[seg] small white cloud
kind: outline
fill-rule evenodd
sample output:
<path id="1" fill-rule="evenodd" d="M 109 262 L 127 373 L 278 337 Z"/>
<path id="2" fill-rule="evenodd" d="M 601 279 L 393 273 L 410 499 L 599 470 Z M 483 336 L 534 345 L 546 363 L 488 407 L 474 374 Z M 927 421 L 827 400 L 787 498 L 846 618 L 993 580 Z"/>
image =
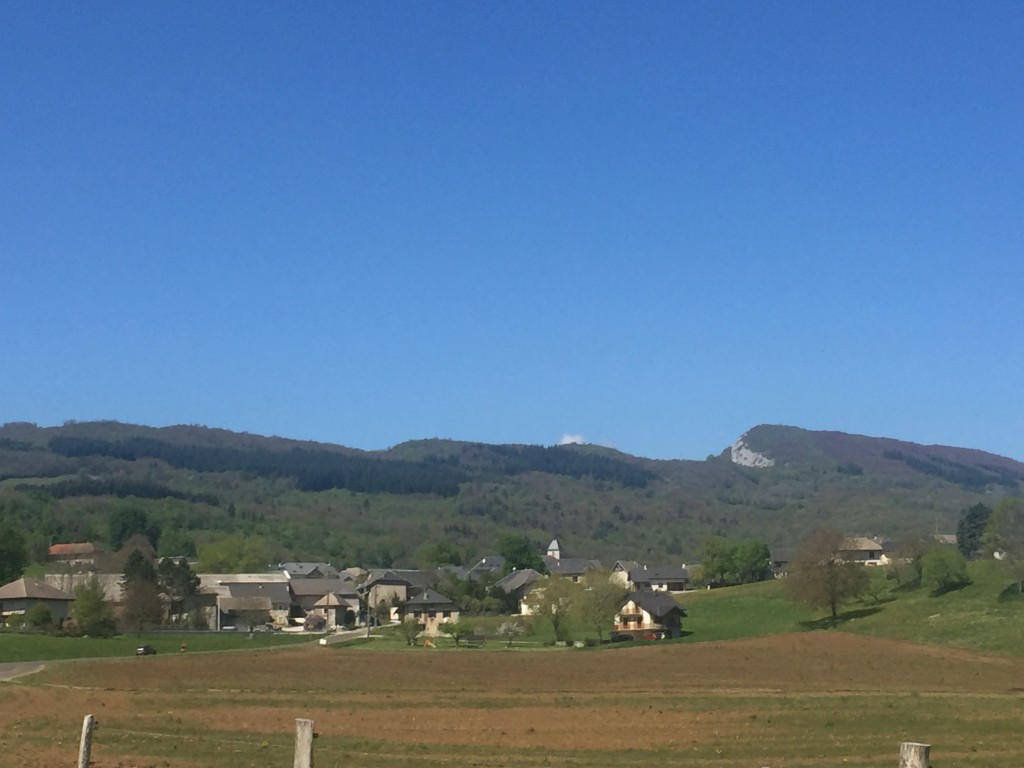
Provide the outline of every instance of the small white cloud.
<path id="1" fill-rule="evenodd" d="M 558 444 L 561 445 L 580 444 L 578 445 L 586 444 L 587 442 L 582 435 L 564 434 Z"/>

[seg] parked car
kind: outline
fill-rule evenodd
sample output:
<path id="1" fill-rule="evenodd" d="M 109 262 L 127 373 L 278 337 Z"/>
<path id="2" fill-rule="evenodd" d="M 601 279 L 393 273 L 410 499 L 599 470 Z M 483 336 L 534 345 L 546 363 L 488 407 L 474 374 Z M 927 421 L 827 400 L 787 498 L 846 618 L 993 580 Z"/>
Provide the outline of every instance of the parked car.
<path id="1" fill-rule="evenodd" d="M 629 633 L 615 633 L 610 636 L 610 642 L 623 642 L 632 641 L 635 639 L 633 635 Z"/>
<path id="2" fill-rule="evenodd" d="M 139 656 L 154 655 L 157 653 L 156 649 L 151 645 L 146 645 L 139 646 L 135 650 L 135 655 Z"/>

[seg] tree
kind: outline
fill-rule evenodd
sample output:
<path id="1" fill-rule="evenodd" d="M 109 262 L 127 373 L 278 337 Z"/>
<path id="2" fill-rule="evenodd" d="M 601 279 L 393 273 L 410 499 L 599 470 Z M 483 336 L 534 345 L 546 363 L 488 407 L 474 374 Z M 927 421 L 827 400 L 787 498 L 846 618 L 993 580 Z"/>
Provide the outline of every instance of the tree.
<path id="1" fill-rule="evenodd" d="M 931 588 L 934 594 L 941 594 L 969 583 L 965 558 L 960 552 L 950 548 L 934 548 L 922 557 L 922 583 Z"/>
<path id="2" fill-rule="evenodd" d="M 124 625 L 139 634 L 147 627 L 158 625 L 162 622 L 164 614 L 164 605 L 154 581 L 138 580 L 126 583 L 124 588 L 122 618 Z"/>
<path id="3" fill-rule="evenodd" d="M 712 536 L 704 540 L 701 549 L 701 561 L 703 578 L 710 583 L 723 583 L 727 580 L 733 569 L 732 556 L 734 547 L 728 539 L 718 536 Z"/>
<path id="4" fill-rule="evenodd" d="M 145 511 L 137 507 L 122 507 L 111 512 L 108 519 L 108 539 L 112 550 L 119 550 L 132 535 L 141 534 L 145 536 L 155 549 L 159 541 L 161 529 L 158 523 L 150 522 Z"/>
<path id="5" fill-rule="evenodd" d="M 157 579 L 157 572 L 152 560 L 147 557 L 140 550 L 133 550 L 127 558 L 125 564 L 123 571 L 122 582 L 126 584 L 131 582 L 140 581 L 145 581 L 156 583 Z"/>
<path id="6" fill-rule="evenodd" d="M 1013 497 L 1004 497 L 993 511 L 988 520 L 984 537 L 985 548 L 1000 560 L 1011 575 L 1019 592 L 1024 593 L 1024 499 Z"/>
<path id="7" fill-rule="evenodd" d="M 408 646 L 415 646 L 417 638 L 421 631 L 421 626 L 417 620 L 410 616 L 406 616 L 398 626 L 398 630 L 400 635 L 404 640 Z"/>
<path id="8" fill-rule="evenodd" d="M 746 583 L 761 581 L 770 575 L 771 556 L 767 544 L 762 541 L 754 539 L 740 542 L 736 542 L 724 537 L 712 536 L 704 541 L 701 550 L 702 576 L 706 582 L 720 584 L 729 582 Z"/>
<path id="9" fill-rule="evenodd" d="M 53 616 L 49 607 L 44 603 L 41 602 L 36 604 L 25 613 L 25 620 L 29 627 L 40 630 L 45 629 L 49 629 L 53 624 Z"/>
<path id="10" fill-rule="evenodd" d="M 992 510 L 981 502 L 967 509 L 963 510 L 961 518 L 958 523 L 956 532 L 957 538 L 957 548 L 966 559 L 973 559 L 983 549 L 985 530 Z"/>
<path id="11" fill-rule="evenodd" d="M 838 609 L 841 604 L 864 593 L 868 584 L 869 576 L 863 565 L 842 559 L 841 552 L 844 535 L 834 527 L 818 528 L 802 542 L 792 560 L 785 583 L 786 592 L 793 601 L 803 603 L 813 608 L 829 608 L 833 622 L 838 618 Z"/>
<path id="12" fill-rule="evenodd" d="M 417 552 L 416 558 L 420 565 L 425 568 L 449 565 L 463 565 L 463 555 L 460 548 L 454 543 L 446 539 L 438 541 L 426 542 L 420 546 Z"/>
<path id="13" fill-rule="evenodd" d="M 115 635 L 115 621 L 112 606 L 106 601 L 104 590 L 97 578 L 93 577 L 90 581 L 77 587 L 74 592 L 76 599 L 71 605 L 71 615 L 79 632 L 85 635 L 93 637 L 109 637 Z"/>
<path id="14" fill-rule="evenodd" d="M 138 549 L 134 549 L 126 559 L 122 577 L 123 599 L 123 607 L 122 618 L 125 624 L 139 633 L 148 626 L 161 624 L 164 613 L 164 606 L 157 583 L 157 571 L 152 560 Z"/>
<path id="15" fill-rule="evenodd" d="M 265 570 L 271 558 L 269 546 L 261 537 L 255 536 L 248 537 L 238 533 L 230 534 L 199 548 L 198 555 L 198 566 L 201 572 L 220 573 L 256 572 Z"/>
<path id="16" fill-rule="evenodd" d="M 460 645 L 462 640 L 475 633 L 475 628 L 469 622 L 462 620 L 453 622 L 446 622 L 439 625 L 439 631 L 453 639 L 456 646 Z"/>
<path id="17" fill-rule="evenodd" d="M 922 578 L 922 559 L 939 545 L 933 537 L 920 533 L 909 533 L 901 539 L 889 561 L 887 575 L 895 580 L 901 586 L 905 580 L 909 583 L 920 583 Z"/>
<path id="18" fill-rule="evenodd" d="M 611 580 L 609 571 L 597 569 L 587 573 L 583 590 L 578 595 L 578 610 L 581 621 L 596 631 L 599 640 L 604 640 L 604 630 L 612 625 L 616 614 L 621 606 L 625 591 L 621 585 Z"/>
<path id="19" fill-rule="evenodd" d="M 547 568 L 536 546 L 526 535 L 506 534 L 501 537 L 498 548 L 500 556 L 506 559 L 505 568 L 506 573 L 516 570 L 531 568 L 541 573 L 547 573 Z"/>
<path id="20" fill-rule="evenodd" d="M 496 630 L 496 636 L 505 639 L 507 647 L 511 647 L 514 640 L 522 636 L 526 633 L 526 629 L 522 622 L 515 620 L 510 620 L 502 623 Z"/>
<path id="21" fill-rule="evenodd" d="M 556 641 L 567 641 L 568 620 L 578 603 L 578 598 L 582 587 L 566 578 L 553 576 L 542 582 L 538 582 L 538 586 L 529 594 L 528 603 L 537 615 L 551 623 Z"/>
<path id="22" fill-rule="evenodd" d="M 733 549 L 731 556 L 734 576 L 739 583 L 750 583 L 764 580 L 771 575 L 771 555 L 767 544 L 760 540 L 752 539 L 737 544 Z"/>
<path id="23" fill-rule="evenodd" d="M 167 599 L 169 614 L 175 616 L 183 613 L 186 600 L 196 594 L 199 588 L 200 580 L 186 560 L 182 559 L 164 558 L 157 567 L 157 582 L 160 593 Z"/>
<path id="24" fill-rule="evenodd" d="M 0 585 L 13 581 L 21 577 L 28 563 L 28 554 L 25 540 L 20 530 L 9 523 L 0 523 Z"/>

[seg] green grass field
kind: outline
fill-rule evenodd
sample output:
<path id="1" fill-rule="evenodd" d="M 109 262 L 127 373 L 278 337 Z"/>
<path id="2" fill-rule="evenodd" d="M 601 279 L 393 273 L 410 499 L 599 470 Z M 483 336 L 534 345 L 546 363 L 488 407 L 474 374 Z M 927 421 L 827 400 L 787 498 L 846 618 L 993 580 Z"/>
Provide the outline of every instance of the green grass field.
<path id="1" fill-rule="evenodd" d="M 936 596 L 922 586 L 900 587 L 885 578 L 884 569 L 875 569 L 872 574 L 878 588 L 874 597 L 864 597 L 843 605 L 835 629 L 879 637 L 1024 656 L 1024 597 L 1016 593 L 1006 572 L 996 561 L 969 562 L 970 585 Z M 769 636 L 782 633 L 833 628 L 825 612 L 811 610 L 786 600 L 783 581 L 770 582 L 684 594 L 679 600 L 687 607 L 688 617 L 684 622 L 687 643 Z"/>
<path id="2" fill-rule="evenodd" d="M 145 644 L 152 645 L 159 654 L 180 653 L 181 642 L 186 642 L 190 652 L 202 652 L 262 648 L 289 645 L 304 642 L 315 642 L 313 637 L 258 632 L 251 637 L 244 633 L 151 633 L 120 635 L 111 638 L 59 637 L 46 635 L 3 632 L 0 636 L 0 663 L 13 662 L 129 656 L 134 655 L 135 648 Z"/>

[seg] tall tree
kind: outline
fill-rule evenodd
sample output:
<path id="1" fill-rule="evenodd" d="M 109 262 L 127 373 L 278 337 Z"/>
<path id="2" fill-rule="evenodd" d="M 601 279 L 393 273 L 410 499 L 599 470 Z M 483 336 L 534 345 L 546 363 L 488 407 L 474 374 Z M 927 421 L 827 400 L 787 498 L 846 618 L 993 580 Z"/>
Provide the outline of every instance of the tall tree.
<path id="1" fill-rule="evenodd" d="M 625 591 L 619 583 L 611 580 L 609 571 L 596 569 L 587 573 L 583 589 L 578 596 L 580 621 L 595 630 L 600 640 L 604 640 L 604 631 L 611 628 L 615 615 L 622 605 Z"/>
<path id="2" fill-rule="evenodd" d="M 223 537 L 200 548 L 198 555 L 198 561 L 201 572 L 214 573 L 253 572 L 261 572 L 265 570 L 271 557 L 270 549 L 265 540 L 257 536 L 247 537 L 239 533 L 234 533 Z"/>
<path id="3" fill-rule="evenodd" d="M 957 548 L 965 558 L 971 559 L 977 556 L 983 549 L 985 529 L 993 509 L 979 503 L 963 511 L 956 530 L 957 540 Z"/>
<path id="4" fill-rule="evenodd" d="M 739 583 L 748 583 L 760 581 L 770 577 L 771 571 L 771 557 L 768 545 L 761 540 L 752 539 L 738 543 L 735 547 L 732 554 L 733 574 Z"/>
<path id="5" fill-rule="evenodd" d="M 157 571 L 151 559 L 136 548 L 127 558 L 122 577 L 123 597 L 123 605 L 122 618 L 126 626 L 139 633 L 148 626 L 161 624 L 164 613 L 164 606 L 157 583 Z"/>
<path id="6" fill-rule="evenodd" d="M 537 616 L 551 623 L 556 641 L 564 641 L 568 639 L 568 620 L 579 603 L 579 596 L 582 590 L 582 585 L 573 582 L 568 578 L 553 576 L 537 584 L 528 597 L 527 602 Z"/>
<path id="7" fill-rule="evenodd" d="M 173 616 L 184 613 L 185 601 L 197 593 L 200 582 L 199 578 L 185 559 L 163 558 L 157 567 L 157 583 L 161 594 L 165 596 L 168 602 L 169 613 Z"/>
<path id="8" fill-rule="evenodd" d="M 499 553 L 506 561 L 505 568 L 506 572 L 531 568 L 541 573 L 546 573 L 547 569 L 536 545 L 526 535 L 506 534 L 499 541 Z"/>
<path id="9" fill-rule="evenodd" d="M 108 540 L 112 550 L 119 550 L 132 535 L 141 534 L 145 536 L 155 549 L 159 541 L 161 528 L 158 524 L 149 520 L 145 511 L 137 507 L 131 506 L 116 509 L 111 512 L 108 519 Z"/>
<path id="10" fill-rule="evenodd" d="M 864 593 L 868 585 L 869 577 L 864 565 L 843 559 L 841 552 L 844 536 L 840 531 L 832 527 L 824 527 L 816 530 L 801 543 L 791 562 L 785 584 L 786 592 L 792 600 L 803 603 L 813 608 L 829 608 L 833 622 L 838 618 L 838 609 L 843 603 Z"/>
<path id="11" fill-rule="evenodd" d="M 112 606 L 106 599 L 103 587 L 94 576 L 90 581 L 80 585 L 74 590 L 75 601 L 71 603 L 71 616 L 78 630 L 81 634 L 93 637 L 109 637 L 115 634 L 115 620 Z"/>
<path id="12" fill-rule="evenodd" d="M 21 577 L 28 563 L 28 554 L 25 539 L 20 530 L 9 523 L 0 523 L 0 585 L 13 581 Z"/>
<path id="13" fill-rule="evenodd" d="M 995 508 L 988 520 L 984 537 L 986 548 L 1000 560 L 1011 575 L 1019 592 L 1024 593 L 1024 499 L 1017 497 L 1004 497 Z"/>
<path id="14" fill-rule="evenodd" d="M 733 570 L 733 554 L 734 546 L 727 538 L 719 536 L 711 536 L 703 541 L 700 554 L 703 577 L 705 581 L 712 583 L 722 583 L 726 582 Z"/>

